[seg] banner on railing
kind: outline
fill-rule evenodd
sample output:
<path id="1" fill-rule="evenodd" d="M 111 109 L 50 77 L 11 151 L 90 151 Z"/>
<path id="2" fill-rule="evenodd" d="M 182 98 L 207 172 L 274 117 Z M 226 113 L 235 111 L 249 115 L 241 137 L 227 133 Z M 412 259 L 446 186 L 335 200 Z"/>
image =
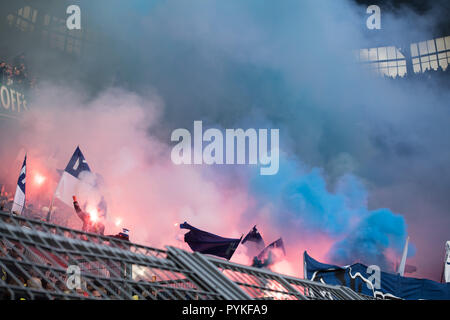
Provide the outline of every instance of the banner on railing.
<path id="1" fill-rule="evenodd" d="M 28 108 L 26 96 L 23 91 L 19 88 L 12 86 L 6 85 L 0 82 L 0 117 L 17 118 L 22 113 L 29 109 Z"/>

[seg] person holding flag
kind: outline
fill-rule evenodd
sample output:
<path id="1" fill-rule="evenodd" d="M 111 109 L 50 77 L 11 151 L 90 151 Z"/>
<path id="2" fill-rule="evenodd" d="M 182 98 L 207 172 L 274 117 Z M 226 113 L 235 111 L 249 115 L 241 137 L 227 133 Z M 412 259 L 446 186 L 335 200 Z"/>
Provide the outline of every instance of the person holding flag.
<path id="1" fill-rule="evenodd" d="M 7 192 L 5 192 L 5 186 L 3 183 L 0 192 L 0 211 L 3 211 L 5 208 L 8 198 Z"/>
<path id="2" fill-rule="evenodd" d="M 58 184 L 52 199 L 46 221 L 50 221 L 54 202 L 57 199 L 66 205 L 71 207 L 74 206 L 77 214 L 83 222 L 83 229 L 94 231 L 98 226 L 100 231 L 105 227 L 98 221 L 106 218 L 107 205 L 104 197 L 99 191 L 99 181 L 102 176 L 92 173 L 90 168 L 79 146 L 77 146 L 65 169 L 61 173 L 61 177 Z M 77 196 L 83 199 L 84 203 L 79 204 L 74 196 Z M 95 228 L 92 227 L 92 222 L 95 222 Z"/>
<path id="3" fill-rule="evenodd" d="M 11 210 L 12 213 L 15 214 L 21 215 L 25 206 L 25 194 L 26 172 L 26 162 L 27 156 L 25 153 L 25 156 L 20 173 L 14 198 L 13 203 Z"/>
<path id="4" fill-rule="evenodd" d="M 86 183 L 81 180 L 84 174 L 92 172 L 83 154 L 78 145 L 62 174 L 54 195 L 54 197 L 60 200 L 64 203 L 70 206 L 72 205 L 72 196 L 78 193 L 77 191 L 81 188 L 79 186 Z M 53 203 L 49 206 L 52 207 Z"/>

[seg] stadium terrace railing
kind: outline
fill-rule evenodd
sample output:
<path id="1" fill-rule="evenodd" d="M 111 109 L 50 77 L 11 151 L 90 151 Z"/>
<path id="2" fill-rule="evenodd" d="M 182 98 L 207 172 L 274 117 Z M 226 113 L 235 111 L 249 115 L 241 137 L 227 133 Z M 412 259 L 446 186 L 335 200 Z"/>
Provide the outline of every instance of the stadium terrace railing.
<path id="1" fill-rule="evenodd" d="M 83 232 L 37 220 L 16 216 L 6 212 L 0 212 L 0 299 L 128 299 L 141 300 L 145 299 L 192 300 L 242 300 L 255 299 L 308 300 L 312 299 L 331 300 L 356 300 L 373 298 L 360 295 L 346 287 L 323 284 L 229 262 L 225 260 L 168 246 L 166 250 L 157 249 L 136 244 L 122 239 Z"/>

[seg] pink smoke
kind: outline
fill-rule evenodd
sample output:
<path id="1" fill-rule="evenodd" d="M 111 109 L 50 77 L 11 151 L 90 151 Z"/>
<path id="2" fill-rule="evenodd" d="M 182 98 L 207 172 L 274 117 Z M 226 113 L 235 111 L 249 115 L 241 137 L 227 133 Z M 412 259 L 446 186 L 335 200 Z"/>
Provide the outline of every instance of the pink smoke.
<path id="1" fill-rule="evenodd" d="M 162 103 L 155 95 L 145 100 L 135 94 L 118 89 L 111 89 L 87 104 L 72 91 L 63 88 L 48 87 L 42 88 L 33 109 L 22 118 L 18 139 L 28 153 L 30 166 L 44 167 L 49 177 L 43 198 L 49 201 L 58 181 L 57 169 L 63 169 L 75 148 L 79 144 L 92 171 L 101 175 L 104 181 L 102 192 L 108 205 L 108 215 L 106 223 L 106 234 L 117 233 L 123 227 L 130 229 L 132 241 L 156 247 L 171 245 L 186 247 L 179 239 L 183 232 L 174 224 L 186 221 L 198 227 L 226 237 L 240 237 L 245 230 L 240 230 L 238 226 L 241 222 L 241 215 L 247 209 L 248 197 L 245 185 L 229 186 L 222 177 L 213 178 L 202 166 L 177 166 L 172 164 L 170 157 L 171 146 L 166 141 L 162 141 L 148 134 L 148 130 L 157 125 L 160 118 Z M 237 260 L 244 261 L 242 253 L 235 256 Z M 77 219 L 75 215 L 72 220 L 76 223 Z M 64 101 L 63 105 L 55 101 Z"/>
<path id="2" fill-rule="evenodd" d="M 108 206 L 105 234 L 116 234 L 122 227 L 130 229 L 131 241 L 159 248 L 170 245 L 190 250 L 183 240 L 184 231 L 179 229 L 178 224 L 186 221 L 199 228 L 222 236 L 238 238 L 249 230 L 256 223 L 267 244 L 283 236 L 287 253 L 285 258 L 270 268 L 276 272 L 303 277 L 303 253 L 306 249 L 315 259 L 324 260 L 334 241 L 326 235 L 318 233 L 308 237 L 302 236 L 302 224 L 297 220 L 286 226 L 273 223 L 275 214 L 281 214 L 274 208 L 266 206 L 249 215 L 245 213 L 252 209 L 259 200 L 250 195 L 249 188 L 244 178 L 236 182 L 227 177 L 227 171 L 213 170 L 204 166 L 176 166 L 171 162 L 169 136 L 164 141 L 149 133 L 149 129 L 158 129 L 164 107 L 162 102 L 155 94 L 143 99 L 136 94 L 119 89 L 111 89 L 88 101 L 74 90 L 52 86 L 41 88 L 31 111 L 24 115 L 17 132 L 17 141 L 28 153 L 29 168 L 46 174 L 45 188 L 39 189 L 40 202 L 49 202 L 59 178 L 56 169 L 64 169 L 76 146 L 79 145 L 92 171 L 103 178 L 102 191 Z M 244 246 L 240 245 L 232 258 L 234 262 L 250 265 L 252 260 Z M 80 222 L 74 213 L 70 220 L 71 226 L 79 226 Z M 37 198 L 37 188 L 30 190 L 32 198 Z"/>

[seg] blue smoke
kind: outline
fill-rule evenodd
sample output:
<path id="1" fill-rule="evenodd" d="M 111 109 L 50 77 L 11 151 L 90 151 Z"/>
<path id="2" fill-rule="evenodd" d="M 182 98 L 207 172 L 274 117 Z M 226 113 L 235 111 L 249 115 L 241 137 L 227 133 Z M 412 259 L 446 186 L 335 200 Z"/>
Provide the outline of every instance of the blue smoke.
<path id="1" fill-rule="evenodd" d="M 270 222 L 274 225 L 283 236 L 294 241 L 302 237 L 314 237 L 317 233 L 324 234 L 336 241 L 328 254 L 329 262 L 344 265 L 358 261 L 368 264 L 376 264 L 385 269 L 390 265 L 387 253 L 388 249 L 392 250 L 396 255 L 400 257 L 407 234 L 407 226 L 403 216 L 395 213 L 388 209 L 369 210 L 367 205 L 368 193 L 361 179 L 351 173 L 340 176 L 332 189 L 322 169 L 316 168 L 309 169 L 294 160 L 281 157 L 280 162 L 280 170 L 278 174 L 273 176 L 260 176 L 256 170 L 250 184 L 250 191 L 258 200 L 258 204 L 252 210 L 258 212 L 269 206 L 271 210 Z M 409 254 L 414 254 L 414 248 Z"/>
<path id="2" fill-rule="evenodd" d="M 336 242 L 329 252 L 330 259 L 335 263 L 343 265 L 352 263 L 356 259 L 368 264 L 376 264 L 385 270 L 390 266 L 389 262 L 385 255 L 387 248 L 393 249 L 396 254 L 401 254 L 407 234 L 407 228 L 403 216 L 394 213 L 389 210 L 384 208 L 371 211 L 343 240 Z M 415 249 L 412 245 L 408 253 L 412 256 L 415 252 Z"/>

